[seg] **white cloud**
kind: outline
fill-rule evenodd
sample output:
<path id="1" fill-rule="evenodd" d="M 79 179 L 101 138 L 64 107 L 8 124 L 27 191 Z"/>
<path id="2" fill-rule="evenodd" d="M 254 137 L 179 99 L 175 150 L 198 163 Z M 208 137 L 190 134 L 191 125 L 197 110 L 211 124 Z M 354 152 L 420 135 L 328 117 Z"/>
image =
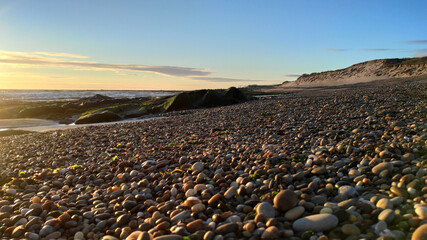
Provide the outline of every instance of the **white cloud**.
<path id="1" fill-rule="evenodd" d="M 404 42 L 407 44 L 427 44 L 427 40 L 411 40 L 409 41 Z"/>
<path id="2" fill-rule="evenodd" d="M 75 55 L 76 54 L 63 53 L 47 52 L 35 52 L 35 54 L 49 56 L 55 57 L 59 57 L 76 58 L 88 58 L 87 56 Z"/>
<path id="3" fill-rule="evenodd" d="M 156 73 L 155 74 L 177 77 L 183 77 L 206 76 L 213 73 L 202 69 L 194 68 L 190 67 L 172 66 L 142 65 L 130 64 L 96 63 L 98 62 L 64 60 L 56 57 L 72 57 L 70 56 L 79 57 L 84 57 L 76 55 L 64 53 L 52 53 L 38 52 L 38 54 L 43 53 L 50 57 L 40 56 L 33 53 L 0 51 L 0 63 L 7 64 L 21 65 L 44 66 L 70 67 L 75 68 L 84 68 L 96 70 L 130 71 Z"/>
<path id="4" fill-rule="evenodd" d="M 322 49 L 325 51 L 334 52 L 340 52 L 347 51 L 347 49 L 339 49 L 330 48 L 326 49 Z"/>
<path id="5" fill-rule="evenodd" d="M 427 49 L 417 49 L 416 51 L 415 49 L 415 53 L 414 57 L 426 57 L 427 55 Z"/>
<path id="6" fill-rule="evenodd" d="M 192 79 L 205 81 L 214 82 L 261 82 L 264 80 L 260 80 L 244 79 L 228 78 L 220 77 L 192 77 Z"/>

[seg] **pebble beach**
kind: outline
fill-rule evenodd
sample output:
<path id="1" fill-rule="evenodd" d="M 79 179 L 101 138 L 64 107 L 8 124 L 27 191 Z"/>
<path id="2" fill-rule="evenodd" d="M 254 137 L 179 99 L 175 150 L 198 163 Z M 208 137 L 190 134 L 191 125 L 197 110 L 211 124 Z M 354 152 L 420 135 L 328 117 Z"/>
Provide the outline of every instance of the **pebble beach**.
<path id="1" fill-rule="evenodd" d="M 269 99 L 258 99 L 231 106 L 166 113 L 159 119 L 148 121 L 84 127 L 0 138 L 0 239 L 87 239 L 168 240 L 191 239 L 215 240 L 230 239 L 308 239 L 312 240 L 341 239 L 427 239 L 427 81 L 406 81 L 361 88 L 338 88 L 307 94 L 294 92 Z"/>

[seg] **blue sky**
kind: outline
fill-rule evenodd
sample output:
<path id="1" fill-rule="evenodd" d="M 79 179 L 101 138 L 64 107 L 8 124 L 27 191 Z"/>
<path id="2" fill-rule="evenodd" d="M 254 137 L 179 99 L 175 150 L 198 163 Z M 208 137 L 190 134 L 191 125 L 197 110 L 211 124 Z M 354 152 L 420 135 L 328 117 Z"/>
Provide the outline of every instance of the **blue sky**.
<path id="1" fill-rule="evenodd" d="M 427 55 L 427 1 L 253 1 L 247 0 L 217 1 L 96 1 L 17 0 L 13 1 L 0 0 L 0 88 L 75 89 L 183 89 L 222 88 L 252 84 L 277 84 L 287 80 L 294 80 L 300 74 L 345 68 L 358 62 L 381 58 L 397 58 Z"/>

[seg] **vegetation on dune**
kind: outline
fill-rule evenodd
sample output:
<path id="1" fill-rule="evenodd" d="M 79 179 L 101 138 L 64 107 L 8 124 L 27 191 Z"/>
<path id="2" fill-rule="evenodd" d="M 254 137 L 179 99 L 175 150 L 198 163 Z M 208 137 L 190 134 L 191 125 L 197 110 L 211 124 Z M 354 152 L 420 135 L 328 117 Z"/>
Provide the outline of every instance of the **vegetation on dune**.
<path id="1" fill-rule="evenodd" d="M 406 65 L 423 64 L 427 64 L 427 57 L 421 57 L 417 58 L 413 58 L 391 59 L 386 59 L 386 63 L 392 65 Z"/>

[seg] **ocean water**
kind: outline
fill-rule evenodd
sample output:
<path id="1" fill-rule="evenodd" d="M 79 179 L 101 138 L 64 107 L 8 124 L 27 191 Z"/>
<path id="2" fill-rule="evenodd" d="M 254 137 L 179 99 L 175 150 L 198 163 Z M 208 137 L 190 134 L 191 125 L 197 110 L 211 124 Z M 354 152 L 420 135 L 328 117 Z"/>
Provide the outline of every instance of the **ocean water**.
<path id="1" fill-rule="evenodd" d="M 99 94 L 115 98 L 127 98 L 150 97 L 154 97 L 167 96 L 176 94 L 176 92 L 160 91 L 99 91 L 89 91 L 91 90 L 82 91 L 56 90 L 0 90 L 0 101 L 8 100 L 31 101 L 38 101 L 61 100 L 73 100 L 85 97 L 90 97 Z"/>

